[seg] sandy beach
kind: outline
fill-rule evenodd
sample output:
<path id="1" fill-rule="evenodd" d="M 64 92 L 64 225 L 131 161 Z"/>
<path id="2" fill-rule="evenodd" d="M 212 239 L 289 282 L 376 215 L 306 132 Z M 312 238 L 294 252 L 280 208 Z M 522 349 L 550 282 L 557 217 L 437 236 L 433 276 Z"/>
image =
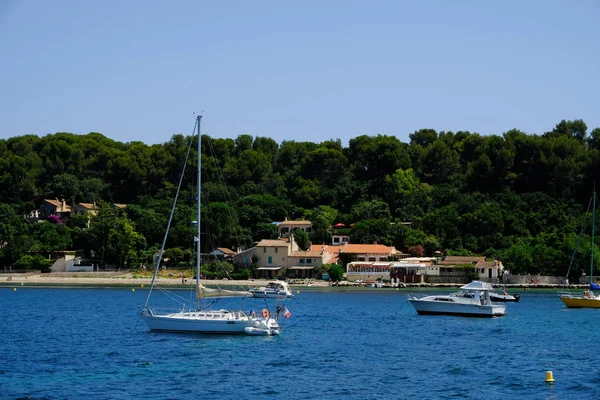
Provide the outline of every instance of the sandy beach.
<path id="1" fill-rule="evenodd" d="M 0 276 L 0 287 L 33 286 L 56 286 L 79 287 L 149 287 L 153 279 L 144 277 L 134 277 L 132 273 L 110 274 L 70 273 L 50 274 L 36 274 L 2 273 Z M 244 287 L 265 286 L 269 280 L 260 280 L 202 280 L 201 282 L 207 286 L 239 286 Z M 156 281 L 156 285 L 170 286 L 175 287 L 190 287 L 192 281 L 188 278 L 184 283 L 181 278 L 171 278 L 157 277 Z M 312 282 L 313 281 L 301 284 L 293 284 L 290 286 L 308 288 L 329 287 L 329 283 L 320 281 Z"/>
<path id="2" fill-rule="evenodd" d="M 130 272 L 104 273 L 48 273 L 44 274 L 36 273 L 0 273 L 0 287 L 16 287 L 20 286 L 39 287 L 139 287 L 146 288 L 151 285 L 151 277 L 139 277 Z M 353 289 L 365 289 L 382 290 L 377 288 L 363 287 L 358 287 L 351 285 L 330 286 L 328 282 L 316 280 L 311 280 L 298 283 L 289 283 L 294 290 Z M 258 279 L 254 280 L 201 280 L 202 284 L 209 287 L 222 286 L 249 287 L 265 286 L 269 280 Z M 506 285 L 507 288 L 524 289 L 585 289 L 588 285 L 558 285 L 536 284 L 534 285 Z M 185 288 L 189 288 L 192 283 L 189 277 L 183 284 L 181 278 L 173 278 L 157 277 L 156 285 Z M 456 288 L 464 285 L 460 283 L 432 284 L 422 283 L 424 284 L 409 284 L 403 289 L 426 288 Z"/>

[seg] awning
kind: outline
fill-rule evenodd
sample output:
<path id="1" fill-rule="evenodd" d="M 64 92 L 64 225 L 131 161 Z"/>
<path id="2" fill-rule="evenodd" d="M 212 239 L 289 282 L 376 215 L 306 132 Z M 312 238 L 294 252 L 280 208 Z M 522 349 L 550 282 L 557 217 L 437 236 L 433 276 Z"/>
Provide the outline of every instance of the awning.
<path id="1" fill-rule="evenodd" d="M 257 270 L 278 270 L 282 268 L 283 267 L 261 267 L 257 268 Z"/>
<path id="2" fill-rule="evenodd" d="M 373 262 L 372 266 L 386 267 L 390 266 L 391 263 L 392 265 L 392 262 L 388 261 L 386 262 Z"/>
<path id="3" fill-rule="evenodd" d="M 315 268 L 315 266 L 293 266 L 288 269 L 295 270 L 310 270 Z"/>

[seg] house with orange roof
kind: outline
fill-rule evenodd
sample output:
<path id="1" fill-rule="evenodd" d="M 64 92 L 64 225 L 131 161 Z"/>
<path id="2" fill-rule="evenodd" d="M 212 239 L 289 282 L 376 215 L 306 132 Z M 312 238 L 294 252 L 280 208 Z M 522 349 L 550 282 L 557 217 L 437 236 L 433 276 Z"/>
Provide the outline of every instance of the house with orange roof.
<path id="1" fill-rule="evenodd" d="M 209 255 L 215 256 L 225 260 L 232 260 L 233 256 L 236 254 L 233 250 L 223 247 L 218 247 L 209 253 Z"/>
<path id="2" fill-rule="evenodd" d="M 45 199 L 40 207 L 39 212 L 39 218 L 46 218 L 51 215 L 55 215 L 59 217 L 63 221 L 69 217 L 71 213 L 71 206 L 68 205 L 64 199 L 60 200 L 56 199 Z"/>
<path id="3" fill-rule="evenodd" d="M 328 253 L 325 257 L 327 261 L 324 262 L 324 264 L 337 264 L 339 260 L 339 252 L 345 245 L 318 245 L 312 244 L 310 250 L 313 251 L 319 251 Z"/>
<path id="4" fill-rule="evenodd" d="M 94 203 L 79 203 L 73 207 L 72 214 L 77 215 L 84 215 L 88 216 L 97 214 L 99 208 L 97 206 L 94 201 Z"/>
<path id="5" fill-rule="evenodd" d="M 487 261 L 479 261 L 475 266 L 477 272 L 481 280 L 491 280 L 500 279 L 504 271 L 504 267 L 501 261 L 497 260 L 493 260 Z"/>
<path id="6" fill-rule="evenodd" d="M 280 239 L 263 239 L 253 248 L 237 253 L 232 257 L 234 264 L 239 265 L 250 266 L 254 260 L 257 267 L 258 275 L 262 278 L 270 279 L 281 278 L 308 278 L 312 277 L 315 269 L 323 265 L 331 262 L 332 254 L 323 250 L 322 246 L 312 246 L 309 250 L 305 251 L 301 250 L 292 236 Z"/>
<path id="7" fill-rule="evenodd" d="M 429 283 L 437 283 L 454 282 L 469 283 L 465 281 L 471 279 L 467 274 L 467 269 L 471 268 L 477 275 L 477 279 L 488 282 L 494 282 L 500 279 L 504 270 L 501 260 L 488 260 L 483 256 L 447 256 L 442 259 L 436 259 L 420 272 L 424 275 L 424 279 Z"/>
<path id="8" fill-rule="evenodd" d="M 392 246 L 387 246 L 379 244 L 353 244 L 347 243 L 340 249 L 339 253 L 341 256 L 345 255 L 349 255 L 352 260 L 357 261 L 369 261 L 373 262 L 378 261 L 386 261 L 391 258 L 393 258 L 397 255 L 402 253 L 396 250 L 396 248 Z"/>
<path id="9" fill-rule="evenodd" d="M 305 232 L 310 235 L 312 228 L 312 222 L 306 220 L 290 221 L 286 220 L 277 225 L 278 236 L 285 237 L 289 236 L 295 230 L 301 230 Z"/>

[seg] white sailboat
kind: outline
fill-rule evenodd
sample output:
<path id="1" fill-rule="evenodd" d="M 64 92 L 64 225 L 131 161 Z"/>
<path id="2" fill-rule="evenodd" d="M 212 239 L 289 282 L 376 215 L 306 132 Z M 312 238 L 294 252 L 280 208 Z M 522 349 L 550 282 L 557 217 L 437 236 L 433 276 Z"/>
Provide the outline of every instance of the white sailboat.
<path id="1" fill-rule="evenodd" d="M 196 120 L 198 155 L 197 213 L 196 252 L 196 285 L 195 306 L 173 311 L 162 312 L 149 306 L 149 302 L 154 289 L 158 271 L 182 182 L 183 172 L 181 177 L 169 219 L 168 225 L 156 263 L 151 285 L 141 316 L 151 331 L 188 332 L 213 334 L 279 335 L 280 331 L 278 319 L 281 310 L 286 316 L 290 314 L 285 307 L 278 307 L 277 312 L 273 314 L 266 308 L 259 313 L 251 312 L 246 313 L 240 310 L 214 309 L 202 306 L 202 300 L 229 297 L 253 297 L 252 293 L 245 291 L 228 290 L 208 288 L 200 283 L 201 273 L 200 269 L 201 259 L 200 243 L 201 225 L 200 200 L 201 174 L 201 136 L 200 131 L 201 115 Z"/>

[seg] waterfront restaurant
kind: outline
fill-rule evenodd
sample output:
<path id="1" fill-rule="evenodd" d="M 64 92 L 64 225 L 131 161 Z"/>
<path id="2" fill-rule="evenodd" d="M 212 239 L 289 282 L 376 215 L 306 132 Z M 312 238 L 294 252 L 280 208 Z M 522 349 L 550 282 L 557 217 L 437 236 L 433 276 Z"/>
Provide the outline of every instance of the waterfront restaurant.
<path id="1" fill-rule="evenodd" d="M 347 264 L 346 273 L 346 279 L 351 282 L 354 282 L 361 279 L 364 282 L 373 282 L 377 280 L 389 281 L 390 275 L 389 269 L 392 262 L 385 262 L 381 261 L 377 262 L 367 261 L 359 261 L 355 262 L 351 262 Z"/>
<path id="2" fill-rule="evenodd" d="M 416 283 L 425 283 L 428 272 L 428 263 L 422 262 L 416 262 L 395 262 L 390 265 L 390 278 L 393 282 Z"/>
<path id="3" fill-rule="evenodd" d="M 381 261 L 377 262 L 361 261 L 347 263 L 346 279 L 351 282 L 361 280 L 364 282 L 373 282 L 377 280 L 385 281 L 411 283 L 424 283 L 428 272 L 428 262 L 408 262 L 404 261 L 386 262 Z"/>

